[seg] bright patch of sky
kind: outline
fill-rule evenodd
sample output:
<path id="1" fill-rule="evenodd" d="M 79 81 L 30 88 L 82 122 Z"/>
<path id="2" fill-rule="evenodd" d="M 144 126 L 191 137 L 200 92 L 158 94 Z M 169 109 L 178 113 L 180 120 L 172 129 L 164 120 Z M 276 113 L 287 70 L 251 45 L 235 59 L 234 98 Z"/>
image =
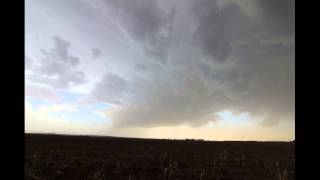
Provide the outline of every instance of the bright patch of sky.
<path id="1" fill-rule="evenodd" d="M 225 122 L 233 124 L 246 124 L 250 122 L 250 118 L 252 120 L 253 116 L 252 118 L 249 113 L 244 113 L 234 114 L 233 112 L 229 111 L 223 111 L 216 114 L 222 119 L 220 120 L 223 120 Z"/>
<path id="2" fill-rule="evenodd" d="M 107 122 L 107 124 L 110 124 L 111 123 L 111 119 L 108 117 L 104 115 L 104 111 L 109 108 L 110 108 L 110 105 L 101 104 L 100 102 L 100 104 L 96 104 L 87 106 L 86 107 L 82 106 L 77 108 L 76 111 L 70 111 L 54 112 L 50 113 L 51 116 L 64 119 L 67 119 L 74 123 L 83 122 L 95 124 L 103 124 Z"/>
<path id="3" fill-rule="evenodd" d="M 47 113 L 47 115 L 53 117 L 62 119 L 66 119 L 73 123 L 82 123 L 82 122 L 95 124 L 104 123 L 110 124 L 111 123 L 111 119 L 109 117 L 105 116 L 104 111 L 112 107 L 110 104 L 104 103 L 98 103 L 83 105 L 76 104 L 73 100 L 73 96 L 72 95 L 68 98 L 68 101 L 64 101 L 61 103 L 53 103 L 45 100 L 28 98 L 27 99 L 26 101 L 32 106 L 30 107 L 36 110 L 34 111 L 41 110 Z"/>

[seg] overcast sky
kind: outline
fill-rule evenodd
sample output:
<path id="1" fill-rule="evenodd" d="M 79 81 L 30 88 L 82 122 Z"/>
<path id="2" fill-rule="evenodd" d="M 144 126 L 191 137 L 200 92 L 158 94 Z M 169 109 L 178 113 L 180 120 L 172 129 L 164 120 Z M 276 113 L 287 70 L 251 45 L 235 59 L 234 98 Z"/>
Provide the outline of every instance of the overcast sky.
<path id="1" fill-rule="evenodd" d="M 295 2 L 291 0 L 181 0 L 174 1 L 164 0 L 27 0 L 25 7 L 25 132 L 48 132 L 78 134 L 91 134 L 121 136 L 159 138 L 198 138 L 214 140 L 292 140 L 295 136 Z"/>

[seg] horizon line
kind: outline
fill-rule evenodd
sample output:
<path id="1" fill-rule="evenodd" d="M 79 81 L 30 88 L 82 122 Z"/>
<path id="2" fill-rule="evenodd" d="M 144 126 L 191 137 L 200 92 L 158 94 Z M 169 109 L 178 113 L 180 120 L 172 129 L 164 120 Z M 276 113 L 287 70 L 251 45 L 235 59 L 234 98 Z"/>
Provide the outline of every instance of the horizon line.
<path id="1" fill-rule="evenodd" d="M 212 140 L 197 138 L 151 138 L 135 137 L 117 136 L 101 135 L 87 134 L 69 133 L 49 132 L 24 132 L 24 134 L 28 134 L 47 135 L 68 136 L 77 136 L 96 137 L 114 138 L 118 138 L 137 139 L 141 139 L 160 140 L 168 140 L 172 141 L 176 140 L 181 141 L 188 141 L 186 140 L 193 141 L 197 141 L 216 142 L 287 142 L 285 143 L 295 142 L 295 139 L 286 141 L 274 140 Z"/>

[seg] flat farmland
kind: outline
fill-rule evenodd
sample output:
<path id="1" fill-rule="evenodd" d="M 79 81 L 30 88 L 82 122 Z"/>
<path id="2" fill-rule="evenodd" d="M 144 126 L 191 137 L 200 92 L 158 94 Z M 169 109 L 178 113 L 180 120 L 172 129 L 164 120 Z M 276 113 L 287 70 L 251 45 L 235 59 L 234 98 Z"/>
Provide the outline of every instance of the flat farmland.
<path id="1" fill-rule="evenodd" d="M 25 134 L 25 178 L 30 180 L 33 179 L 51 180 L 55 179 L 70 180 L 186 180 L 280 180 L 295 179 L 295 144 L 292 142 L 249 142 L 245 141 L 241 142 L 225 141 L 224 142 L 195 140 L 179 140 L 149 139 L 106 137 L 82 136 L 75 136 L 44 134 Z"/>

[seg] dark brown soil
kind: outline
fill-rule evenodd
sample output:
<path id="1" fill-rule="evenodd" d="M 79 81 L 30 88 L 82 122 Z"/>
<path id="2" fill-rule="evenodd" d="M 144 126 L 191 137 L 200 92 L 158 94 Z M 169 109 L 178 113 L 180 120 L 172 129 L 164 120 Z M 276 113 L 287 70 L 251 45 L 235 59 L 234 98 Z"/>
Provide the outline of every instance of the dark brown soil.
<path id="1" fill-rule="evenodd" d="M 72 136 L 56 135 L 34 134 L 25 134 L 25 141 L 26 150 L 25 155 L 25 179 L 43 179 L 50 180 L 54 179 L 69 180 L 95 179 L 116 180 L 212 180 L 216 179 L 223 180 L 259 180 L 276 179 L 280 180 L 295 179 L 295 145 L 291 142 L 220 142 L 193 140 L 167 140 L 147 139 L 104 137 Z"/>

